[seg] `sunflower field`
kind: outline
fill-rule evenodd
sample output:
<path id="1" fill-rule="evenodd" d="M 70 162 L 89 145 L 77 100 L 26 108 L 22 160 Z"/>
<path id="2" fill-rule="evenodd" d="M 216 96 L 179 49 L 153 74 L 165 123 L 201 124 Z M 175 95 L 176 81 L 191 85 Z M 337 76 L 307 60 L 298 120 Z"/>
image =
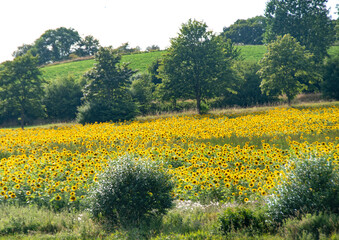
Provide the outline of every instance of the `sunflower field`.
<path id="1" fill-rule="evenodd" d="M 140 159 L 151 159 L 160 163 L 163 169 L 171 175 L 176 187 L 171 195 L 176 199 L 206 202 L 214 201 L 225 202 L 250 202 L 271 194 L 284 177 L 295 166 L 291 158 L 304 158 L 308 156 L 323 156 L 338 166 L 339 152 L 339 106 L 303 108 L 276 108 L 271 110 L 229 115 L 206 115 L 176 116 L 145 121 L 138 121 L 119 123 L 98 123 L 86 125 L 74 124 L 60 127 L 20 129 L 0 129 L 0 202 L 49 206 L 59 209 L 67 207 L 81 208 L 98 176 L 108 165 L 110 160 L 128 154 Z"/>

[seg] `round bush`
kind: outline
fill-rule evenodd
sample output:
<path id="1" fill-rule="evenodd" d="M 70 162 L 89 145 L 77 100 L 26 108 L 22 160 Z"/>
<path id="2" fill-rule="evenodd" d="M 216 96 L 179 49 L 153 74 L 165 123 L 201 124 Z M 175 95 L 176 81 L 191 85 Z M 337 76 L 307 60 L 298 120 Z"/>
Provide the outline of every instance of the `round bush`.
<path id="1" fill-rule="evenodd" d="M 277 188 L 276 194 L 268 199 L 268 203 L 269 213 L 275 222 L 280 222 L 289 217 L 307 213 L 316 213 L 323 211 L 338 213 L 339 199 L 339 181 L 338 166 L 333 162 L 333 158 L 328 159 L 324 157 L 317 158 L 313 157 L 309 157 L 309 158 L 302 160 L 295 159 L 295 169 L 289 173 L 284 183 Z"/>
<path id="2" fill-rule="evenodd" d="M 172 205 L 172 197 L 171 193 L 173 188 L 173 184 L 170 179 L 170 176 L 157 164 L 149 160 L 134 158 L 133 156 L 127 155 L 111 161 L 106 169 L 102 174 L 98 176 L 98 182 L 93 189 L 90 197 L 91 203 L 91 210 L 95 218 L 101 217 L 116 225 L 127 226 L 138 225 L 154 217 L 162 216 Z"/>

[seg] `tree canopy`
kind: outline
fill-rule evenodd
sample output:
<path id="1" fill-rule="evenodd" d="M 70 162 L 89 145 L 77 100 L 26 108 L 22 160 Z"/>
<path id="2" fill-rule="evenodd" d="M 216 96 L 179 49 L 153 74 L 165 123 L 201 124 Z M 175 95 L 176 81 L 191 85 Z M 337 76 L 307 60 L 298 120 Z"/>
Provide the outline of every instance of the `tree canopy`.
<path id="1" fill-rule="evenodd" d="M 38 62 L 40 65 L 48 63 L 53 62 L 64 60 L 69 58 L 70 54 L 74 53 L 80 56 L 94 55 L 98 51 L 99 45 L 100 47 L 99 41 L 90 35 L 86 36 L 82 39 L 77 31 L 71 28 L 60 27 L 56 29 L 50 29 L 46 31 L 32 44 L 24 44 L 21 46 L 19 46 L 17 50 L 13 52 L 13 57 L 21 56 L 29 52 L 33 55 L 38 57 Z"/>
<path id="2" fill-rule="evenodd" d="M 314 55 L 316 61 L 319 62 L 327 55 L 327 51 L 333 42 L 335 34 L 334 25 L 329 16 L 329 11 L 326 7 L 327 0 L 311 0 L 307 1 L 303 0 L 270 0 L 267 4 L 265 12 L 265 15 L 267 19 L 267 27 L 265 35 L 265 41 L 268 43 L 276 39 L 277 36 L 282 36 L 286 34 L 289 34 L 295 38 L 301 45 L 305 46 L 307 50 L 311 51 Z"/>
<path id="3" fill-rule="evenodd" d="M 251 45 L 258 45 L 263 44 L 263 36 L 265 32 L 266 24 L 266 18 L 262 16 L 256 16 L 258 17 L 250 18 L 245 20 L 241 19 L 237 20 L 235 23 L 228 27 L 224 27 L 223 31 L 221 35 L 226 38 L 231 39 L 232 42 L 240 44 Z"/>
<path id="4" fill-rule="evenodd" d="M 208 30 L 206 23 L 190 19 L 187 23 L 183 24 L 177 37 L 171 40 L 171 46 L 164 58 L 160 72 L 163 77 L 165 86 L 171 90 L 172 96 L 184 99 L 195 99 L 198 113 L 201 114 L 201 101 L 215 96 L 220 94 L 231 86 L 232 75 L 231 64 L 232 59 L 240 54 L 233 48 L 231 42 L 225 42 L 223 38 L 217 36 Z"/>
<path id="5" fill-rule="evenodd" d="M 287 33 L 284 37 L 279 36 L 277 40 L 268 45 L 268 51 L 260 62 L 261 68 L 258 73 L 262 79 L 261 86 L 262 91 L 268 94 L 286 95 L 288 99 L 288 103 L 291 104 L 291 102 L 295 96 L 307 87 L 307 83 L 312 82 L 319 81 L 320 77 L 318 73 L 316 73 L 312 56 L 297 40 Z"/>
<path id="6" fill-rule="evenodd" d="M 80 115 L 78 115 L 79 121 L 83 123 L 88 122 L 100 122 L 126 120 L 133 118 L 136 114 L 136 107 L 132 100 L 131 94 L 129 89 L 131 84 L 130 77 L 136 72 L 128 67 L 128 63 L 120 64 L 121 57 L 117 52 L 118 50 L 108 47 L 101 47 L 95 57 L 96 64 L 90 71 L 85 74 L 85 78 L 87 83 L 83 89 L 84 97 L 84 104 L 80 111 Z"/>

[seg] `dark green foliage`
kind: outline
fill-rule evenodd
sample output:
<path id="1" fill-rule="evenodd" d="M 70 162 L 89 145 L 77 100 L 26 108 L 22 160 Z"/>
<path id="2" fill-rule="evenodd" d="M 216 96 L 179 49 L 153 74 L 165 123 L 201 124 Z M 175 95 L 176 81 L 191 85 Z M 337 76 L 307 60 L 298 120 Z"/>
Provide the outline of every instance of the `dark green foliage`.
<path id="1" fill-rule="evenodd" d="M 91 204 L 90 208 L 95 218 L 102 218 L 116 225 L 120 225 L 124 227 L 136 226 L 153 218 L 161 216 L 172 206 L 172 201 L 171 192 L 173 188 L 173 184 L 170 179 L 170 176 L 165 173 L 156 163 L 149 160 L 135 158 L 131 155 L 127 155 L 111 161 L 105 172 L 98 176 L 98 182 L 91 191 Z"/>
<path id="2" fill-rule="evenodd" d="M 137 107 L 135 103 L 131 99 L 122 99 L 111 102 L 99 101 L 93 100 L 89 102 L 86 102 L 79 107 L 77 115 L 77 121 L 82 124 L 100 122 L 110 122 L 108 121 L 116 122 L 132 120 L 136 116 L 137 112 Z"/>
<path id="3" fill-rule="evenodd" d="M 83 40 L 82 38 L 78 43 L 76 51 L 75 50 L 76 55 L 81 56 L 90 56 L 94 55 L 98 52 L 100 45 L 99 40 L 95 39 L 93 36 L 89 35 L 90 36 L 86 36 Z"/>
<path id="4" fill-rule="evenodd" d="M 135 104 L 132 100 L 130 90 L 130 78 L 136 72 L 128 68 L 127 64 L 120 64 L 121 57 L 117 53 L 117 51 L 109 47 L 107 48 L 100 48 L 95 58 L 96 64 L 85 76 L 87 83 L 83 89 L 84 95 L 84 102 L 83 106 L 79 108 L 78 119 L 81 123 L 103 122 L 110 121 L 129 120 L 135 117 L 137 113 Z"/>
<path id="5" fill-rule="evenodd" d="M 159 58 L 157 59 L 151 63 L 149 67 L 148 68 L 148 73 L 149 73 L 151 77 L 152 83 L 156 85 L 162 83 L 162 79 L 160 78 L 158 70 L 160 66 L 161 62 L 161 61 Z"/>
<path id="6" fill-rule="evenodd" d="M 186 24 L 182 24 L 178 37 L 171 39 L 171 46 L 168 50 L 168 52 L 164 57 L 160 71 L 160 76 L 163 80 L 161 90 L 163 100 L 170 100 L 174 102 L 178 99 L 195 99 L 196 103 L 196 108 L 199 114 L 201 113 L 201 104 L 202 100 L 209 99 L 219 95 L 223 92 L 232 87 L 233 73 L 230 66 L 233 59 L 239 56 L 239 53 L 229 40 L 225 42 L 223 38 L 218 36 L 207 30 L 207 26 L 205 23 L 190 19 Z"/>
<path id="7" fill-rule="evenodd" d="M 0 101 L 3 105 L 0 111 L 4 114 L 9 114 L 10 117 L 14 117 L 20 120 L 22 129 L 26 122 L 27 118 L 31 117 L 36 118 L 43 115 L 43 110 L 41 102 L 41 99 L 44 93 L 43 90 L 42 85 L 44 81 L 40 78 L 41 74 L 40 70 L 38 68 L 38 59 L 30 54 L 28 54 L 17 57 L 12 61 L 3 62 L 4 69 L 0 73 Z"/>
<path id="8" fill-rule="evenodd" d="M 235 67 L 239 75 L 239 79 L 238 84 L 233 88 L 234 92 L 226 92 L 224 96 L 219 100 L 214 103 L 215 107 L 221 108 L 227 106 L 233 106 L 235 105 L 244 107 L 256 105 L 260 104 L 271 103 L 277 101 L 276 97 L 268 95 L 262 93 L 260 86 L 262 80 L 257 74 L 257 72 L 260 68 L 259 63 L 253 62 L 240 61 L 235 64 Z"/>
<path id="9" fill-rule="evenodd" d="M 323 95 L 328 98 L 333 98 L 337 100 L 339 100 L 339 56 L 333 56 L 333 57 L 326 59 L 324 66 L 324 70 L 322 88 Z"/>
<path id="10" fill-rule="evenodd" d="M 219 228 L 226 236 L 232 232 L 239 232 L 244 230 L 248 233 L 253 234 L 261 234 L 269 232 L 271 227 L 268 223 L 268 218 L 264 209 L 254 209 L 248 208 L 241 206 L 233 208 L 227 208 L 221 216 L 219 216 Z"/>
<path id="11" fill-rule="evenodd" d="M 249 45 L 259 45 L 263 44 L 263 35 L 265 31 L 266 25 L 266 18 L 262 16 L 256 16 L 258 17 L 251 18 L 244 20 L 240 19 L 230 26 L 224 28 L 222 33 L 220 34 L 225 38 L 230 39 L 234 43 Z"/>
<path id="12" fill-rule="evenodd" d="M 131 93 L 134 100 L 137 104 L 139 110 L 141 114 L 145 114 L 150 113 L 152 105 L 152 99 L 153 101 L 152 93 L 154 90 L 154 85 L 151 80 L 151 76 L 148 74 L 143 73 L 145 74 L 138 74 L 133 76 L 132 78 Z"/>
<path id="13" fill-rule="evenodd" d="M 268 199 L 269 213 L 273 220 L 278 223 L 289 217 L 300 215 L 307 213 L 316 213 L 322 211 L 327 211 L 339 214 L 339 175 L 332 158 L 328 159 L 325 157 L 316 158 L 312 156 L 303 160 L 291 159 L 291 162 L 295 162 L 295 169 L 287 175 L 287 179 L 276 189 L 276 193 Z"/>
<path id="14" fill-rule="evenodd" d="M 308 1 L 302 0 L 270 0 L 266 6 L 265 15 L 267 19 L 267 28 L 265 34 L 265 39 L 267 43 L 275 40 L 277 36 L 282 36 L 286 34 L 289 34 L 295 38 L 301 45 L 305 46 L 307 50 L 311 51 L 314 55 L 316 62 L 320 62 L 327 54 L 328 49 L 334 41 L 335 33 L 333 24 L 329 16 L 329 12 L 326 8 L 326 4 L 327 0 L 312 0 Z"/>
<path id="15" fill-rule="evenodd" d="M 339 229 L 339 215 L 330 213 L 321 213 L 317 214 L 308 214 L 300 219 L 295 218 L 287 219 L 283 226 L 281 230 L 282 233 L 286 239 L 306 239 L 304 238 L 311 239 L 329 239 L 332 234 L 338 233 Z"/>
<path id="16" fill-rule="evenodd" d="M 42 34 L 40 38 L 35 41 L 33 48 L 36 53 L 39 57 L 39 63 L 41 64 L 63 60 L 68 58 L 69 54 L 73 53 L 73 47 L 81 40 L 79 33 L 75 30 L 71 28 L 68 29 L 64 27 L 61 27 L 54 30 L 48 30 L 43 34 Z"/>
<path id="17" fill-rule="evenodd" d="M 57 79 L 48 84 L 45 90 L 45 95 L 43 99 L 43 104 L 45 105 L 48 118 L 56 120 L 71 120 L 76 118 L 77 107 L 81 104 L 82 93 L 81 89 L 82 87 L 80 83 L 76 81 L 71 77 L 66 77 L 68 78 Z"/>

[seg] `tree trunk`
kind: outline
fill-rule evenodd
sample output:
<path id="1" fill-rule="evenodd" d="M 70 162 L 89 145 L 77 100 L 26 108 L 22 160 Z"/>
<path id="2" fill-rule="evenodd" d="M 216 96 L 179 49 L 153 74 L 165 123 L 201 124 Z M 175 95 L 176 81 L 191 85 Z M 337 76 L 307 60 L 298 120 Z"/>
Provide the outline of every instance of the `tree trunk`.
<path id="1" fill-rule="evenodd" d="M 200 116 L 201 113 L 201 99 L 199 95 L 197 95 L 196 98 L 197 111 Z"/>
<path id="2" fill-rule="evenodd" d="M 288 104 L 288 106 L 291 106 L 292 98 L 293 97 L 287 96 L 288 100 L 287 98 Z"/>
<path id="3" fill-rule="evenodd" d="M 24 119 L 25 115 L 23 109 L 21 111 L 21 117 L 20 121 L 21 125 L 21 128 L 24 129 Z"/>

